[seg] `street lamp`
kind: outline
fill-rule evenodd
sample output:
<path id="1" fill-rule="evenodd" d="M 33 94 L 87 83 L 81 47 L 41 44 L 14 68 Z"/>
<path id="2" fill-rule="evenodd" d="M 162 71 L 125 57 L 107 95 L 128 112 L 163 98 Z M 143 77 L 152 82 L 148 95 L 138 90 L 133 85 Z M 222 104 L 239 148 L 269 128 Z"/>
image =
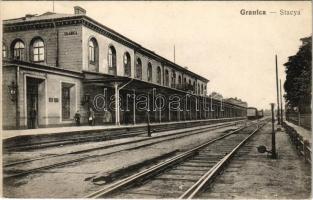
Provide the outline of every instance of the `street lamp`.
<path id="1" fill-rule="evenodd" d="M 11 101 L 15 102 L 17 99 L 17 86 L 15 82 L 13 80 L 11 84 L 12 85 L 8 85 L 8 90 L 10 97 Z"/>

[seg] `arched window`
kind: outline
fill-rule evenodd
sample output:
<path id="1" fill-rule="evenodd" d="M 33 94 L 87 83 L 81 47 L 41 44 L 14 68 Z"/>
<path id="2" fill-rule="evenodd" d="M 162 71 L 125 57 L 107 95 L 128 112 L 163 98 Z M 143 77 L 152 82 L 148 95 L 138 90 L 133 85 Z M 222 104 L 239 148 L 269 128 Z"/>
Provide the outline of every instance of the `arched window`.
<path id="1" fill-rule="evenodd" d="M 181 76 L 180 74 L 178 77 L 178 84 L 181 86 L 182 83 Z"/>
<path id="2" fill-rule="evenodd" d="M 147 74 L 147 80 L 150 82 L 152 82 L 152 66 L 150 62 L 148 63 Z"/>
<path id="3" fill-rule="evenodd" d="M 169 86 L 169 74 L 168 70 L 165 70 L 165 86 Z"/>
<path id="4" fill-rule="evenodd" d="M 110 75 L 117 75 L 116 70 L 116 51 L 114 47 L 112 46 L 110 46 L 108 52 L 108 70 L 110 71 L 108 71 Z"/>
<path id="5" fill-rule="evenodd" d="M 142 63 L 139 57 L 136 62 L 136 78 L 141 79 L 142 79 Z"/>
<path id="6" fill-rule="evenodd" d="M 43 62 L 45 59 L 45 48 L 43 40 L 39 38 L 35 39 L 31 42 L 32 52 L 31 51 L 32 55 L 31 54 L 32 61 L 37 62 Z"/>
<path id="7" fill-rule="evenodd" d="M 123 59 L 124 67 L 124 76 L 130 77 L 131 75 L 131 60 L 130 55 L 127 51 L 126 53 L 125 51 Z"/>
<path id="8" fill-rule="evenodd" d="M 2 57 L 5 58 L 7 57 L 7 49 L 5 44 L 3 42 L 2 47 Z"/>
<path id="9" fill-rule="evenodd" d="M 194 81 L 193 84 L 193 89 L 194 91 L 192 92 L 196 93 L 197 91 L 196 85 L 196 81 Z"/>
<path id="10" fill-rule="evenodd" d="M 157 83 L 160 84 L 161 84 L 161 69 L 158 65 L 157 70 Z"/>
<path id="11" fill-rule="evenodd" d="M 204 89 L 204 95 L 208 94 L 207 93 L 207 86 L 205 84 Z"/>
<path id="12" fill-rule="evenodd" d="M 91 38 L 88 42 L 88 62 L 89 60 L 88 70 L 93 72 L 97 72 L 99 71 L 98 64 L 98 44 L 96 39 L 95 38 Z"/>
<path id="13" fill-rule="evenodd" d="M 88 53 L 89 63 L 94 64 L 97 62 L 98 52 L 98 46 L 97 42 L 95 38 L 91 38 L 88 43 Z"/>
<path id="14" fill-rule="evenodd" d="M 20 60 L 24 60 L 25 58 L 24 59 L 25 53 L 25 47 L 24 43 L 20 40 L 18 40 L 14 43 L 13 44 L 13 59 Z"/>
<path id="15" fill-rule="evenodd" d="M 172 74 L 171 83 L 172 87 L 174 88 L 176 84 L 176 74 L 174 70 L 172 70 Z"/>

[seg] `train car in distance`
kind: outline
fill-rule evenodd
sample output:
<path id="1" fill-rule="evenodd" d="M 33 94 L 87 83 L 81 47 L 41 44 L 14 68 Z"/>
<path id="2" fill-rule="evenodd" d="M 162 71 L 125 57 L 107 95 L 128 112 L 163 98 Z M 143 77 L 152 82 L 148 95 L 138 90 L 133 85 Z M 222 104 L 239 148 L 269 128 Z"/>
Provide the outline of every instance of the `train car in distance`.
<path id="1" fill-rule="evenodd" d="M 247 118 L 250 120 L 257 119 L 258 117 L 258 112 L 257 108 L 252 107 L 248 107 L 247 110 Z"/>
<path id="2" fill-rule="evenodd" d="M 263 118 L 264 117 L 264 113 L 263 110 L 264 109 L 258 111 L 258 118 Z"/>

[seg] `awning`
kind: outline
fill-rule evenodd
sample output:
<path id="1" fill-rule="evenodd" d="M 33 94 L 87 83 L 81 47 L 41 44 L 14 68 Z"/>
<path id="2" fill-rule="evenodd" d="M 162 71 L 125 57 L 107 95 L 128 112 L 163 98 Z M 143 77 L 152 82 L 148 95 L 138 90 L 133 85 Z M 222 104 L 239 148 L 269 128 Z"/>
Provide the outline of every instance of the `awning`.
<path id="1" fill-rule="evenodd" d="M 115 76 L 111 75 L 94 73 L 88 72 L 84 72 L 84 76 L 85 78 L 83 81 L 84 85 L 102 86 L 107 87 L 111 87 L 113 88 L 115 83 L 119 83 L 119 86 L 123 86 L 124 84 L 128 84 L 122 89 L 131 91 L 135 90 L 143 92 L 148 92 L 146 93 L 152 92 L 153 88 L 166 94 L 170 93 L 172 94 L 176 93 L 180 95 L 184 95 L 187 94 L 195 96 L 197 96 L 186 91 L 180 90 L 173 88 L 168 87 L 159 85 L 151 82 L 147 82 L 142 80 L 130 78 L 131 77 Z"/>

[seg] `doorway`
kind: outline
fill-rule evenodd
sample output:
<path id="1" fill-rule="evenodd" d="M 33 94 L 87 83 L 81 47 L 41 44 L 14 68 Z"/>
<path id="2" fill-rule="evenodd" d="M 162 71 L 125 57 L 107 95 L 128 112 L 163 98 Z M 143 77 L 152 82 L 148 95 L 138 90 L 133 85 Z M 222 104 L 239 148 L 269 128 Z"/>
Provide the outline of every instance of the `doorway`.
<path id="1" fill-rule="evenodd" d="M 39 109 L 38 96 L 39 96 L 38 92 L 39 84 L 44 80 L 40 79 L 39 79 L 27 77 L 27 89 L 26 93 L 27 99 L 27 128 L 29 129 L 33 129 L 38 127 L 38 115 Z"/>

